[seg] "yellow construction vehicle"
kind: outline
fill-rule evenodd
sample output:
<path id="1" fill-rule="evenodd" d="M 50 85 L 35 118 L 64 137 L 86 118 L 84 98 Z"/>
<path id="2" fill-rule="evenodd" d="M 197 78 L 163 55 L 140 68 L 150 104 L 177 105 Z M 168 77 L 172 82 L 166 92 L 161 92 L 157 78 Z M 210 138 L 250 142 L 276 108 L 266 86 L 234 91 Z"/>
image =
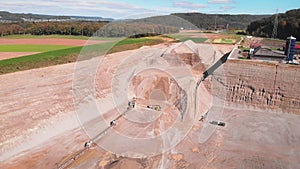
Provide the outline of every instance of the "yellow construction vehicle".
<path id="1" fill-rule="evenodd" d="M 158 111 L 161 111 L 161 106 L 159 105 L 148 105 L 147 108 Z"/>

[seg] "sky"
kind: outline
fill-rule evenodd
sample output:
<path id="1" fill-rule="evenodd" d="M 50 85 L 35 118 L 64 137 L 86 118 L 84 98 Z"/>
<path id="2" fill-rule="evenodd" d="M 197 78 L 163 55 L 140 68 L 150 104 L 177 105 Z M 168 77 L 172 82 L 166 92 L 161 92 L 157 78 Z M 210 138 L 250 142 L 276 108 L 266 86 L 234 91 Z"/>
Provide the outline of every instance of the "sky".
<path id="1" fill-rule="evenodd" d="M 288 10 L 300 8 L 300 0 L 0 0 L 0 11 L 8 11 L 14 13 L 26 13 L 43 14 L 56 15 L 79 16 L 95 16 L 118 19 L 137 18 L 155 15 L 163 15 L 173 13 L 177 13 L 196 12 L 213 14 L 217 13 L 222 14 L 275 14 L 277 9 L 281 14 Z"/>

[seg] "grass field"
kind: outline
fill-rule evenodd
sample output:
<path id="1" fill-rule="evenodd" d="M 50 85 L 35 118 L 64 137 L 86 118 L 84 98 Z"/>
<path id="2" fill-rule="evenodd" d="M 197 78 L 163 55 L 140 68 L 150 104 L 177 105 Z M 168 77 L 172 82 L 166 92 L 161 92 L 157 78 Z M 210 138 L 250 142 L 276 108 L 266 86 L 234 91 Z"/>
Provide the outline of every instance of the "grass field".
<path id="1" fill-rule="evenodd" d="M 121 38 L 102 37 L 93 37 L 81 36 L 65 35 L 9 35 L 7 36 L 3 36 L 2 38 L 15 39 L 43 39 L 47 38 L 54 39 L 69 39 L 86 40 L 117 40 Z M 0 38 L 1 39 L 1 36 Z"/>
<path id="2" fill-rule="evenodd" d="M 178 40 L 182 42 L 189 40 L 191 40 L 196 43 L 203 43 L 208 39 L 206 38 L 197 38 L 191 37 L 186 33 L 184 34 L 173 34 L 167 35 L 170 37 Z"/>
<path id="3" fill-rule="evenodd" d="M 222 38 L 218 39 L 215 39 L 214 38 L 213 43 L 224 44 L 232 44 L 236 43 L 236 40 L 234 39 L 229 39 Z"/>
<path id="4" fill-rule="evenodd" d="M 2 38 L 17 39 L 35 39 L 52 38 L 69 39 L 76 39 L 87 40 L 90 38 L 86 36 L 80 36 L 64 35 L 7 35 L 9 36 L 5 36 Z"/>
<path id="5" fill-rule="evenodd" d="M 120 46 L 124 45 L 133 44 L 146 43 L 151 42 L 156 39 L 152 38 L 127 38 L 125 39 L 120 41 L 114 46 Z"/>
<path id="6" fill-rule="evenodd" d="M 142 46 L 147 45 L 153 45 L 158 44 L 164 42 L 164 39 L 161 37 L 152 37 L 150 38 L 146 37 L 144 38 L 129 38 L 118 41 L 110 42 L 82 47 L 69 47 L 63 46 L 62 49 L 54 47 L 58 46 L 50 46 L 49 50 L 51 47 L 51 51 L 48 51 L 42 53 L 26 56 L 15 58 L 8 59 L 0 61 L 0 74 L 4 74 L 9 73 L 20 71 L 49 66 L 68 63 L 77 61 L 79 53 L 80 54 L 85 56 L 79 59 L 87 59 L 107 53 L 113 53 L 128 50 L 138 49 Z M 19 49 L 15 48 L 9 48 L 8 45 L 3 45 L 7 47 L 5 48 L 0 50 L 6 50 L 11 49 L 9 50 L 15 49 L 14 52 L 19 51 L 24 51 L 27 45 L 21 45 Z M 37 50 L 42 51 L 47 49 L 45 48 L 38 48 L 39 45 L 35 46 L 31 46 L 30 51 Z M 26 50 L 29 51 L 28 47 Z"/>
<path id="7" fill-rule="evenodd" d="M 121 51 L 137 49 L 143 46 L 149 46 L 159 44 L 164 42 L 163 38 L 158 36 L 159 37 L 153 37 L 135 38 L 127 38 L 123 40 L 116 43 L 114 47 L 110 49 L 110 50 L 108 53 L 122 52 Z"/>
<path id="8" fill-rule="evenodd" d="M 0 52 L 45 52 L 50 51 L 63 49 L 70 48 L 73 46 L 56 45 L 42 45 L 24 44 L 11 44 L 7 45 L 0 45 Z"/>
<path id="9" fill-rule="evenodd" d="M 203 43 L 208 39 L 206 38 L 191 38 L 187 37 L 185 38 L 179 39 L 184 42 L 184 41 L 191 40 L 196 43 Z"/>
<path id="10" fill-rule="evenodd" d="M 44 67 L 57 64 L 61 64 L 76 61 L 77 55 L 80 51 L 82 47 L 72 47 L 74 48 L 70 48 L 52 51 L 26 56 L 4 60 L 0 60 L 0 74 L 11 73 L 13 72 L 25 70 L 37 68 Z"/>

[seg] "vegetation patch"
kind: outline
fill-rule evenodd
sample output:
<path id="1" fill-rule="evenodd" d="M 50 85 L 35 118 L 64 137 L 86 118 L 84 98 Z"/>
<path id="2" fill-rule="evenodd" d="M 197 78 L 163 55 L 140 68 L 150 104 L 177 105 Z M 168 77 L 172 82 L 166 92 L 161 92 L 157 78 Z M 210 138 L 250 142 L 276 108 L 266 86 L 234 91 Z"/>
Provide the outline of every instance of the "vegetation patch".
<path id="1" fill-rule="evenodd" d="M 222 38 L 218 39 L 214 39 L 213 42 L 213 43 L 222 44 L 232 44 L 236 43 L 236 40 L 234 39 L 229 39 Z"/>
<path id="2" fill-rule="evenodd" d="M 83 47 L 72 47 L 74 48 L 70 48 L 52 51 L 37 54 L 26 56 L 4 60 L 0 60 L 0 74 L 12 73 L 13 72 L 26 70 L 31 69 L 44 67 L 52 65 L 67 63 L 76 61 L 78 53 L 79 53 L 82 48 Z"/>
<path id="3" fill-rule="evenodd" d="M 244 52 L 245 51 L 249 51 L 251 49 L 246 47 L 240 46 L 238 48 L 239 50 Z"/>
<path id="4" fill-rule="evenodd" d="M 56 34 L 52 35 L 36 35 L 26 34 L 22 34 L 20 35 L 8 35 L 3 37 L 3 38 L 12 39 L 68 39 L 85 40 L 105 40 L 112 41 L 120 39 L 121 38 L 106 37 L 102 37 L 92 36 L 92 37 L 76 35 L 60 35 Z"/>
<path id="5" fill-rule="evenodd" d="M 207 38 L 192 38 L 188 37 L 180 39 L 180 40 L 184 42 L 184 41 L 191 40 L 196 43 L 202 43 L 206 42 Z"/>
<path id="6" fill-rule="evenodd" d="M 36 35 L 26 34 L 22 34 L 20 35 L 8 35 L 3 37 L 3 38 L 14 39 L 42 39 L 47 38 L 52 39 L 50 38 L 57 39 L 72 39 L 87 40 L 90 38 L 86 36 L 64 35 Z"/>
<path id="7" fill-rule="evenodd" d="M 158 36 L 158 37 L 134 38 L 129 38 L 122 40 L 115 44 L 115 42 L 111 42 L 100 44 L 91 45 L 83 47 L 71 47 L 64 49 L 49 51 L 37 54 L 15 58 L 4 60 L 0 60 L 0 74 L 4 74 L 9 73 L 26 70 L 38 68 L 67 63 L 76 62 L 78 58 L 79 54 L 81 55 L 80 60 L 84 60 L 89 59 L 93 57 L 109 53 L 121 52 L 121 51 L 137 49 L 141 47 L 146 45 L 150 46 L 151 45 L 155 45 L 161 43 L 165 41 L 163 37 Z"/>
<path id="8" fill-rule="evenodd" d="M 292 9 L 294 10 L 286 11 L 288 12 L 278 14 L 278 23 L 277 34 L 276 38 L 282 39 L 284 40 L 288 37 L 292 35 L 293 36 L 299 40 L 300 38 L 300 9 Z M 274 15 L 269 17 L 254 21 L 250 23 L 250 24 L 247 28 L 247 33 L 251 35 L 256 36 L 270 38 L 273 36 L 274 18 L 275 20 Z"/>
<path id="9" fill-rule="evenodd" d="M 102 27 L 108 23 L 106 22 L 68 22 L 70 21 L 64 22 L 55 22 L 50 21 L 48 22 L 26 22 L 6 23 L 0 24 L 0 36 L 15 35 L 23 34 L 42 35 L 52 35 L 56 34 L 63 35 L 70 35 L 87 36 L 91 36 L 98 30 Z"/>
<path id="10" fill-rule="evenodd" d="M 45 52 L 49 51 L 58 50 L 62 49 L 71 48 L 71 46 L 57 45 L 44 45 L 26 44 L 11 44 L 7 45 L 0 45 L 0 52 Z"/>
<path id="11" fill-rule="evenodd" d="M 162 38 L 164 37 L 157 36 L 159 37 L 155 37 L 137 38 L 128 38 L 123 40 L 119 42 L 112 48 L 110 50 L 108 53 L 112 53 L 119 52 L 127 50 L 132 50 L 137 49 L 143 46 L 150 46 L 158 44 L 165 42 L 166 41 Z"/>
<path id="12" fill-rule="evenodd" d="M 203 43 L 207 41 L 207 38 L 197 38 L 191 37 L 181 34 L 172 34 L 168 36 L 175 39 L 176 39 L 182 42 L 189 40 L 191 40 L 196 43 Z"/>
<path id="13" fill-rule="evenodd" d="M 232 29 L 243 29 L 247 28 L 248 24 L 251 22 L 259 20 L 269 16 L 271 15 L 233 15 L 213 14 L 193 13 L 175 13 L 174 15 L 184 19 L 192 24 L 198 28 L 206 29 L 207 30 L 213 30 L 218 29 L 218 30 L 222 29 L 226 29 L 226 25 L 229 24 L 229 28 Z M 216 24 L 217 21 L 217 26 Z"/>

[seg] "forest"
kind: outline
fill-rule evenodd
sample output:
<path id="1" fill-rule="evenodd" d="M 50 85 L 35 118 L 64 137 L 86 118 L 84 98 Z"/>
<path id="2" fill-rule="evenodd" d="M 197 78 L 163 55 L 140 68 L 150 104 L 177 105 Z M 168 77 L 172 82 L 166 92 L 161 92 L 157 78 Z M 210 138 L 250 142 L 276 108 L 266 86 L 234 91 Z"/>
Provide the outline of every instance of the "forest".
<path id="1" fill-rule="evenodd" d="M 29 22 L 7 23 L 0 23 L 0 36 L 13 35 L 21 34 L 42 35 L 51 35 L 55 34 L 62 35 L 72 35 L 91 36 L 96 35 L 94 36 L 109 37 L 128 37 L 137 34 L 151 33 L 162 34 L 171 33 L 175 33 L 179 31 L 179 29 L 175 27 L 161 24 L 140 22 L 133 21 L 115 22 L 97 22 L 92 22 Z"/>
<path id="2" fill-rule="evenodd" d="M 217 29 L 226 29 L 228 23 L 228 28 L 231 29 L 239 29 L 243 30 L 246 29 L 249 24 L 254 21 L 259 20 L 266 17 L 268 17 L 271 15 L 239 15 L 219 14 L 213 14 L 193 13 L 175 13 L 171 15 L 173 15 L 184 19 L 190 22 L 196 26 L 200 29 L 206 29 L 210 30 Z"/>
<path id="3" fill-rule="evenodd" d="M 171 26 L 164 24 L 155 23 L 143 22 L 139 20 L 138 20 L 133 21 L 117 22 L 112 22 L 106 25 L 95 33 L 96 36 L 107 37 L 128 37 L 141 34 L 149 34 L 147 33 L 154 34 L 166 34 L 175 33 L 179 32 L 179 28 L 175 27 L 176 26 Z"/>
<path id="4" fill-rule="evenodd" d="M 291 10 L 286 12 L 282 14 L 278 14 L 278 19 L 277 36 L 274 38 L 285 39 L 291 35 L 297 38 L 297 40 L 300 40 L 300 9 L 294 9 L 296 10 Z M 256 21 L 251 23 L 247 28 L 247 33 L 251 35 L 256 36 L 271 38 L 272 36 L 275 21 L 276 15 L 273 15 L 273 16 Z"/>
<path id="5" fill-rule="evenodd" d="M 92 36 L 94 32 L 95 32 L 102 27 L 108 23 L 106 22 L 18 22 L 16 23 L 1 23 L 0 26 L 0 34 L 1 36 L 10 35 L 22 34 L 43 35 L 50 35 L 54 34 L 65 35 L 77 35 L 88 36 Z"/>

